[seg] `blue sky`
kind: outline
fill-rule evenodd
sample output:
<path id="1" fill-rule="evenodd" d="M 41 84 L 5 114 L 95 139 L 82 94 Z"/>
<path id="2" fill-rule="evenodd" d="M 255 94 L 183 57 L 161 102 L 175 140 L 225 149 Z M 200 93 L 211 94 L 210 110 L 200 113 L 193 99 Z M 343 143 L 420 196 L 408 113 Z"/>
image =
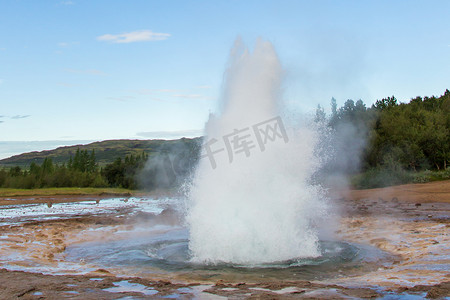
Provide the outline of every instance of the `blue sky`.
<path id="1" fill-rule="evenodd" d="M 210 112 L 216 111 L 228 53 L 238 35 L 251 48 L 258 37 L 271 41 L 277 51 L 285 71 L 284 98 L 297 109 L 304 112 L 312 111 L 319 103 L 328 109 L 331 97 L 335 97 L 341 106 L 346 99 L 361 99 L 369 105 L 378 99 L 393 95 L 403 102 L 417 96 L 441 95 L 450 85 L 450 1 L 224 1 L 118 1 L 73 0 L 69 1 L 2 0 L 0 8 L 0 158 L 21 152 L 23 141 L 47 141 L 43 143 L 30 143 L 26 149 L 40 150 L 62 144 L 109 139 L 170 138 L 199 135 Z"/>

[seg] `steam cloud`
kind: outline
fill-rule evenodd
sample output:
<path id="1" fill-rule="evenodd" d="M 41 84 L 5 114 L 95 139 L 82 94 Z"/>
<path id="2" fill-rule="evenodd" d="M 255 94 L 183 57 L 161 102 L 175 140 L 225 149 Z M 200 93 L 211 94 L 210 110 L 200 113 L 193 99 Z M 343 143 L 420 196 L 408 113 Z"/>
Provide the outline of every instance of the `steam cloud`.
<path id="1" fill-rule="evenodd" d="M 189 195 L 191 202 L 187 217 L 187 221 L 190 227 L 190 238 L 189 247 L 193 261 L 205 263 L 219 263 L 258 264 L 304 257 L 316 257 L 320 255 L 319 242 L 319 223 L 328 215 L 325 192 L 320 185 L 311 184 L 311 177 L 320 167 L 321 159 L 316 156 L 316 149 L 319 144 L 319 133 L 314 126 L 303 125 L 296 128 L 285 122 L 289 143 L 280 138 L 267 145 L 265 151 L 252 151 L 250 156 L 234 154 L 233 161 L 222 153 L 217 153 L 216 160 L 217 168 L 212 168 L 208 159 L 201 159 Z M 261 40 L 257 42 L 253 53 L 244 47 L 241 41 L 237 40 L 231 52 L 230 59 L 226 73 L 220 115 L 211 115 L 205 129 L 206 141 L 213 139 L 219 140 L 240 128 L 249 128 L 263 121 L 279 116 L 285 121 L 282 115 L 280 85 L 283 72 L 275 50 L 270 43 Z"/>

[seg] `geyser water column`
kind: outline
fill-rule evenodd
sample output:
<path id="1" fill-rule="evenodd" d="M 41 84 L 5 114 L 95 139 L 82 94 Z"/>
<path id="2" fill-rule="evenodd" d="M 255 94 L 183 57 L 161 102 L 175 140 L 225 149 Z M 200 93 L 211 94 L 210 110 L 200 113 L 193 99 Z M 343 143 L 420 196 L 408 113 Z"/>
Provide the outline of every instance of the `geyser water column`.
<path id="1" fill-rule="evenodd" d="M 190 233 L 189 248 L 192 261 L 202 263 L 228 263 L 250 265 L 284 261 L 297 258 L 316 257 L 320 255 L 317 221 L 326 214 L 324 194 L 320 186 L 309 184 L 311 176 L 317 169 L 320 161 L 315 155 L 318 135 L 311 125 L 293 129 L 283 118 L 280 88 L 283 71 L 277 55 L 271 43 L 259 39 L 252 54 L 238 39 L 231 52 L 225 76 L 220 113 L 211 116 L 205 127 L 205 157 L 200 160 L 189 194 L 190 205 L 187 216 Z M 256 137 L 259 131 L 260 140 Z"/>

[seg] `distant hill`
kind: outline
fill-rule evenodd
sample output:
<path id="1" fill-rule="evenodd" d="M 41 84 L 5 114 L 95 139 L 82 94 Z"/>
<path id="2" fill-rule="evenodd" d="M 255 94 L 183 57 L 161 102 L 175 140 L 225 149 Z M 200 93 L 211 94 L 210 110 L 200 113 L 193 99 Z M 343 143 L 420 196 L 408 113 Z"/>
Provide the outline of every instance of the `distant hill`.
<path id="1" fill-rule="evenodd" d="M 0 160 L 0 167 L 9 167 L 16 166 L 27 167 L 33 162 L 40 164 L 47 158 L 51 158 L 53 162 L 58 164 L 67 163 L 72 155 L 74 156 L 78 148 L 81 150 L 95 151 L 96 158 L 100 166 L 105 165 L 112 162 L 119 157 L 123 158 L 127 155 L 134 154 L 140 154 L 145 151 L 151 156 L 162 152 L 171 151 L 179 147 L 195 147 L 200 142 L 201 138 L 183 138 L 174 140 L 109 140 L 82 145 L 68 146 L 60 147 L 53 150 L 39 151 L 31 152 L 13 156 L 6 159 Z"/>

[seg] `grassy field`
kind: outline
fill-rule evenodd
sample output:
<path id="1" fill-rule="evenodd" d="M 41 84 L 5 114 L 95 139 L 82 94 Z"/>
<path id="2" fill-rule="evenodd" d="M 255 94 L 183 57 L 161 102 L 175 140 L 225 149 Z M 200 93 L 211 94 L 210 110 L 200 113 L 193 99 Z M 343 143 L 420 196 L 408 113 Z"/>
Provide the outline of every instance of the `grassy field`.
<path id="1" fill-rule="evenodd" d="M 26 196 L 43 196 L 66 195 L 91 195 L 114 194 L 127 196 L 139 194 L 141 192 L 137 191 L 119 188 L 53 188 L 31 189 L 20 189 L 0 188 L 0 197 Z"/>
<path id="2" fill-rule="evenodd" d="M 400 185 L 412 183 L 424 183 L 437 181 L 450 180 L 450 167 L 446 170 L 434 171 L 427 170 L 418 172 L 407 171 L 402 169 L 393 170 L 385 169 L 372 169 L 360 174 L 356 175 L 351 178 L 351 184 L 356 189 L 368 189 L 377 188 Z"/>

